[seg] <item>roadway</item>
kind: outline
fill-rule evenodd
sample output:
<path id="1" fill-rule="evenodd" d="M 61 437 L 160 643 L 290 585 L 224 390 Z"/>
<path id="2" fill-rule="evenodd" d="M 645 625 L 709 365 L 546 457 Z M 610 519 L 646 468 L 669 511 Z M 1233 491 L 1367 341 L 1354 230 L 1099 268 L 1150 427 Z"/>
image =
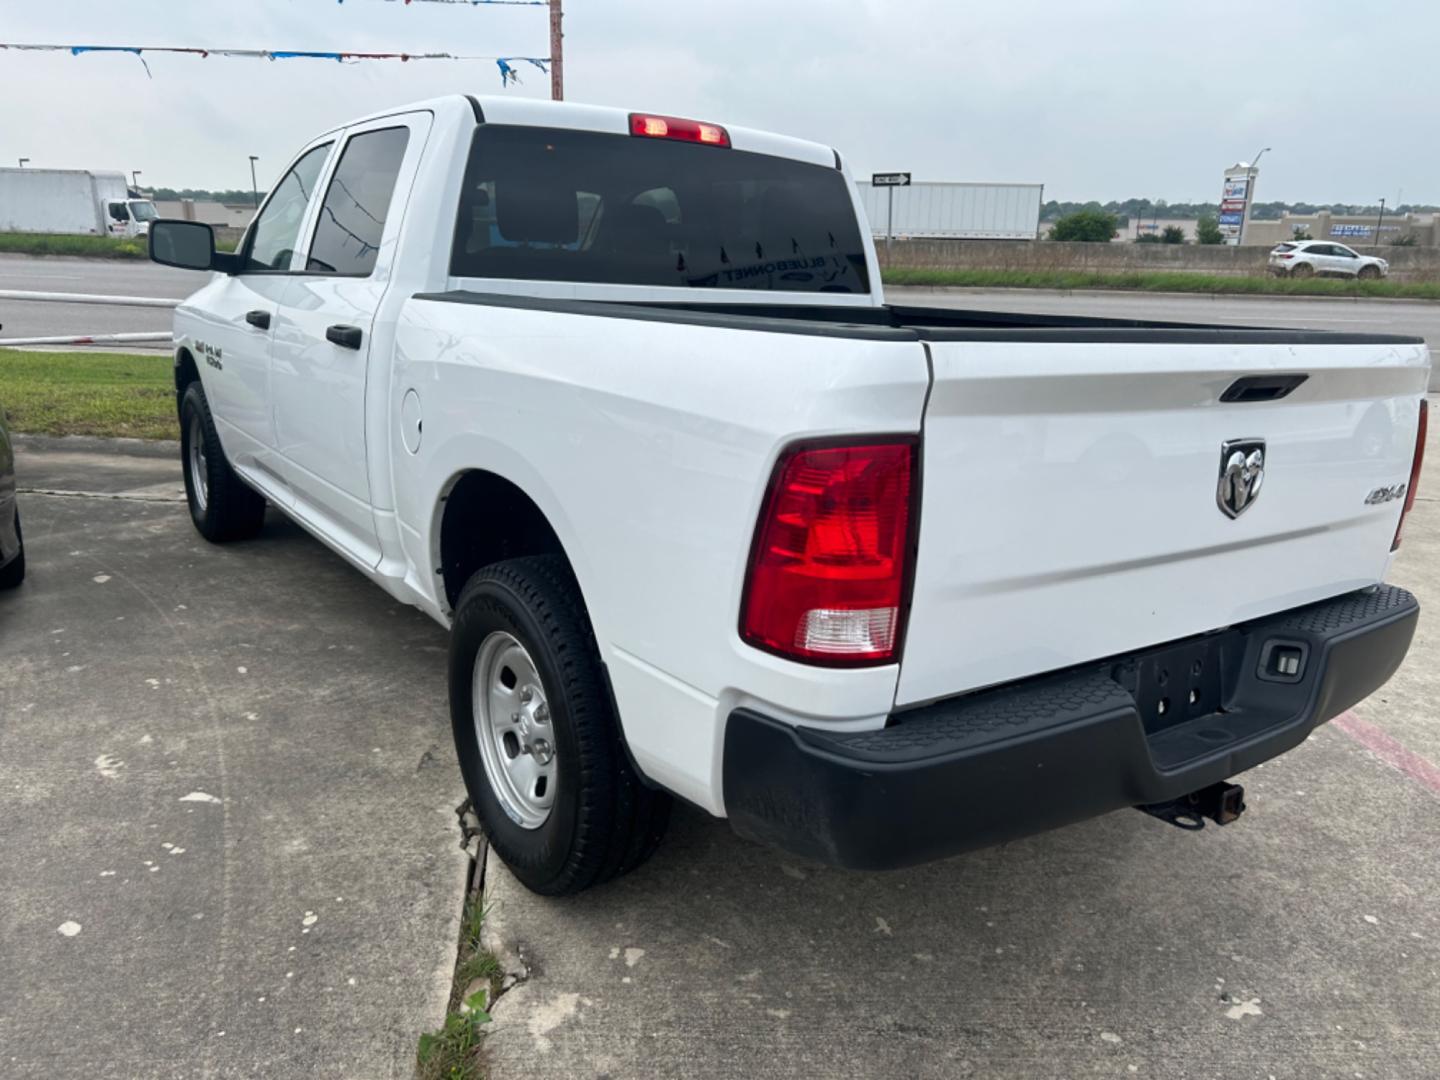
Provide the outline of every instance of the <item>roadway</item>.
<path id="1" fill-rule="evenodd" d="M 938 289 L 890 287 L 886 294 L 894 302 L 947 307 L 1345 331 L 1411 334 L 1424 337 L 1433 349 L 1440 349 L 1440 303 L 1368 299 L 1226 296 L 1094 291 Z M 184 297 L 204 283 L 206 275 L 137 261 L 8 256 L 0 256 L 0 289 L 9 289 L 155 297 Z M 170 325 L 170 313 L 163 309 L 88 306 L 0 301 L 0 337 L 166 330 Z"/>
<path id="2" fill-rule="evenodd" d="M 923 306 L 1117 318 L 1323 330 L 1342 332 L 1379 332 L 1424 337 L 1433 353 L 1440 352 L 1440 303 L 1403 300 L 1124 292 L 1092 290 L 1074 291 L 1016 289 L 1000 290 L 888 287 L 885 293 L 890 302 Z M 1432 369 L 1430 392 L 1440 392 L 1440 370 Z"/>
<path id="3" fill-rule="evenodd" d="M 182 298 L 203 285 L 207 275 L 141 261 L 0 255 L 0 289 L 90 294 Z M 172 315 L 168 309 L 25 302 L 0 300 L 0 338 L 161 331 L 170 330 Z M 169 353 L 169 347 L 163 344 L 158 346 L 130 345 L 124 351 L 145 349 Z"/>

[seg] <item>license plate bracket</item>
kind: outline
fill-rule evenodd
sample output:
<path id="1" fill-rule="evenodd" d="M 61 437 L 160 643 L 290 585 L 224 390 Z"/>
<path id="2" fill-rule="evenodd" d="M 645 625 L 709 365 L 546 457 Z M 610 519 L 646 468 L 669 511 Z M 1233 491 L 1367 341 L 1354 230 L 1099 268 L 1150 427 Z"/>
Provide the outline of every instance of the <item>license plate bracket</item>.
<path id="1" fill-rule="evenodd" d="M 1229 656 L 1244 646 L 1238 634 L 1226 633 L 1198 639 L 1143 654 L 1121 665 L 1113 676 L 1132 693 L 1147 734 L 1152 734 L 1206 715 L 1222 712 L 1224 708 L 1225 673 Z"/>

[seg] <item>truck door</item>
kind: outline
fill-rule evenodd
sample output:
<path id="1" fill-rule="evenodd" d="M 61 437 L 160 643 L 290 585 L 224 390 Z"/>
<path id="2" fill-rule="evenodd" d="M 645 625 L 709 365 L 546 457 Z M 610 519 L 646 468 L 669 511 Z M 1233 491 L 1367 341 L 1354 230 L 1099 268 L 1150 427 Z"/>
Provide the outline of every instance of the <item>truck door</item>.
<path id="1" fill-rule="evenodd" d="M 334 144 L 332 139 L 306 149 L 276 185 L 247 232 L 240 251 L 241 271 L 215 280 L 202 313 L 208 324 L 196 333 L 193 345 L 209 401 L 230 459 L 241 466 L 254 465 L 273 472 L 274 437 L 270 398 L 269 363 L 275 316 L 320 177 Z"/>
<path id="2" fill-rule="evenodd" d="M 105 206 L 105 212 L 107 231 L 112 236 L 123 236 L 128 234 L 131 222 L 131 218 L 125 201 L 108 201 Z"/>
<path id="3" fill-rule="evenodd" d="M 402 217 L 432 115 L 423 113 L 386 118 L 348 129 L 331 170 L 322 179 L 323 199 L 309 231 L 302 269 L 290 277 L 279 307 L 271 363 L 271 386 L 278 462 L 295 497 L 323 516 L 338 538 L 361 562 L 378 563 L 380 551 L 372 513 L 367 454 L 366 401 L 371 352 L 390 349 L 394 325 L 377 325 L 376 314 L 389 286 Z M 374 392 L 385 394 L 384 379 L 378 381 Z"/>

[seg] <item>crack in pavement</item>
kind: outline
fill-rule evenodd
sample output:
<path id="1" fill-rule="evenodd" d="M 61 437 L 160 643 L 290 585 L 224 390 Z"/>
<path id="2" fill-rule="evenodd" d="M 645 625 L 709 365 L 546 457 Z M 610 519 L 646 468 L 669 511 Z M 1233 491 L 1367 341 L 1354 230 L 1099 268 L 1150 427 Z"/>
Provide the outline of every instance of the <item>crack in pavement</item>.
<path id="1" fill-rule="evenodd" d="M 132 493 L 123 492 L 118 493 L 90 492 L 71 490 L 20 487 L 16 489 L 18 494 L 49 497 L 161 503 L 183 503 L 187 500 L 184 494 L 167 495 Z"/>

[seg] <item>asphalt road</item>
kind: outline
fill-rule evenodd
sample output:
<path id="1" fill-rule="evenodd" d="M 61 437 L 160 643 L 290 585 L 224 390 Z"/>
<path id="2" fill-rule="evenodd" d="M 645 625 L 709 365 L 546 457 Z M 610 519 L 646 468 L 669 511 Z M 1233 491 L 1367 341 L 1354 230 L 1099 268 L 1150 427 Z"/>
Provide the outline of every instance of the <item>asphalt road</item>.
<path id="1" fill-rule="evenodd" d="M 127 296 L 183 298 L 204 284 L 207 274 L 174 269 L 143 261 L 40 257 L 0 254 L 0 289 Z M 159 331 L 169 332 L 173 315 L 168 309 L 27 302 L 0 300 L 0 338 Z M 169 353 L 168 343 L 151 346 L 127 344 L 123 349 Z"/>
<path id="2" fill-rule="evenodd" d="M 886 293 L 891 302 L 939 307 L 1191 322 L 1209 325 L 1233 325 L 1401 334 L 1424 337 L 1434 355 L 1440 356 L 1440 302 L 1335 299 L 1329 298 L 1223 296 L 1099 291 L 927 289 L 908 287 L 888 287 Z M 1431 392 L 1440 391 L 1440 366 L 1432 370 Z"/>
<path id="3" fill-rule="evenodd" d="M 1440 303 L 1400 301 L 1125 293 L 1096 291 L 1064 292 L 1040 290 L 933 290 L 891 286 L 886 295 L 899 302 L 952 307 L 1252 325 L 1413 334 L 1423 337 L 1440 352 Z M 207 276 L 141 261 L 52 258 L 0 255 L 0 289 L 8 289 L 182 298 L 202 285 Z M 170 313 L 162 309 L 119 308 L 0 301 L 0 337 L 170 329 Z"/>
<path id="4" fill-rule="evenodd" d="M 24 585 L 0 596 L 0 1076 L 7 1078 L 412 1077 L 417 1035 L 440 1025 L 449 995 L 468 865 L 454 812 L 464 794 L 452 753 L 444 690 L 446 637 L 443 629 L 369 585 L 305 533 L 276 514 L 256 541 L 216 548 L 201 541 L 188 519 L 174 445 L 28 438 L 16 454 L 29 568 Z"/>

